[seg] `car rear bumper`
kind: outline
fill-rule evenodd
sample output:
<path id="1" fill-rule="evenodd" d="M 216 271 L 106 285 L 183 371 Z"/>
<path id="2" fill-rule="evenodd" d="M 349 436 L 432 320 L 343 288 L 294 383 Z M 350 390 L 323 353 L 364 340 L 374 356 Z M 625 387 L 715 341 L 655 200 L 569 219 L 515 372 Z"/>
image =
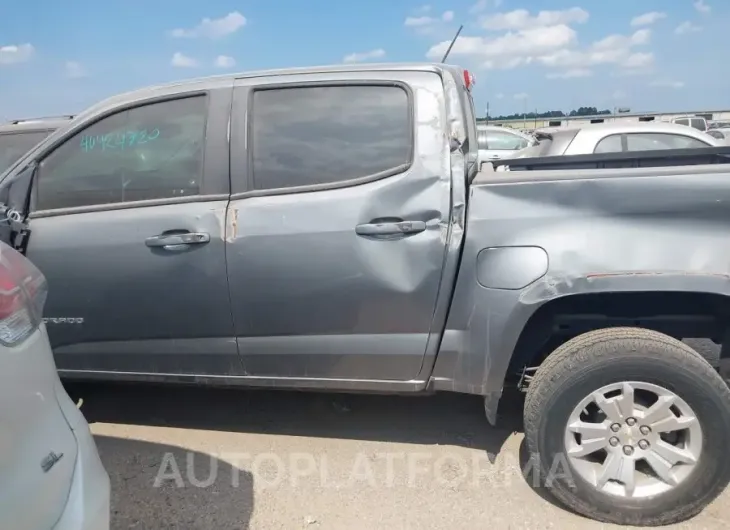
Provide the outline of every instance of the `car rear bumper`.
<path id="1" fill-rule="evenodd" d="M 68 396 L 59 381 L 56 392 L 57 398 L 65 416 L 75 435 L 78 446 L 78 450 L 72 485 L 64 512 L 54 527 L 54 530 L 108 530 L 110 526 L 110 481 L 98 454 L 95 442 L 84 417 Z"/>

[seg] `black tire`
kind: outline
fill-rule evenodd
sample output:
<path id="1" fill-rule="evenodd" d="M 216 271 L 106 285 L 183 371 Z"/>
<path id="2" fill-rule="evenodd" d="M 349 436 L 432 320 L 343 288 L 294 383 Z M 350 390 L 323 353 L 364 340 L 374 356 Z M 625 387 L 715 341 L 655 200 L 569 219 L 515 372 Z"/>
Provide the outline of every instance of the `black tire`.
<path id="1" fill-rule="evenodd" d="M 730 481 L 730 459 L 727 454 L 727 446 L 730 441 L 730 390 L 707 361 L 685 344 L 661 333 L 637 328 L 613 328 L 593 331 L 574 338 L 557 348 L 540 367 L 529 387 L 524 408 L 525 437 L 528 449 L 539 464 L 540 477 L 548 479 L 547 487 L 557 500 L 573 511 L 601 522 L 642 526 L 658 526 L 680 522 L 695 516 L 721 493 Z M 571 412 L 582 399 L 603 386 L 624 381 L 638 381 L 655 384 L 675 393 L 691 407 L 700 422 L 703 434 L 703 450 L 692 474 L 672 490 L 656 496 L 643 498 L 623 498 L 604 493 L 582 479 L 578 473 L 573 473 L 567 458 L 560 460 L 568 465 L 568 473 L 551 468 L 559 457 L 564 455 L 564 430 Z"/>

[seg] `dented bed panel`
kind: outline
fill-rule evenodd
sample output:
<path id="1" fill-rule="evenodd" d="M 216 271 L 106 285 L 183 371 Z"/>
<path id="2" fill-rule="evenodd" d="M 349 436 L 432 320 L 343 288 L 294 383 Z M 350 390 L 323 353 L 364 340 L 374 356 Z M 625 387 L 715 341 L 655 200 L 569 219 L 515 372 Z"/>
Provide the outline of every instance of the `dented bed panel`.
<path id="1" fill-rule="evenodd" d="M 653 170 L 606 170 L 582 173 L 581 177 L 558 178 L 555 172 L 535 172 L 527 177 L 499 178 L 492 184 L 480 174 L 471 190 L 467 218 L 467 235 L 456 290 L 432 381 L 434 388 L 486 395 L 499 393 L 514 349 L 521 332 L 535 310 L 550 300 L 579 293 L 634 291 L 671 291 L 706 292 L 730 296 L 730 172 L 716 167 L 689 167 L 682 169 L 672 168 L 659 174 Z M 521 289 L 497 288 L 488 288 L 479 284 L 479 255 L 485 248 L 538 247 L 546 251 L 548 264 L 546 273 Z M 539 252 L 531 259 L 510 261 L 515 277 L 535 277 L 543 262 Z"/>

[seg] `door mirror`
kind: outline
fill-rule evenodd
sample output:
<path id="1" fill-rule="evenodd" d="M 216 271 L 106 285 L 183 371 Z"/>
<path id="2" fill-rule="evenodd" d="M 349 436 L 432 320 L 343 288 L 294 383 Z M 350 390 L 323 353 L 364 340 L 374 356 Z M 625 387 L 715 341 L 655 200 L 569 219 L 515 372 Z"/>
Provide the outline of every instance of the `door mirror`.
<path id="1" fill-rule="evenodd" d="M 33 179 L 36 173 L 38 165 L 34 160 L 19 172 L 2 183 L 2 189 L 0 192 L 0 200 L 12 210 L 20 214 L 23 220 L 29 211 L 30 199 L 30 195 Z"/>
<path id="2" fill-rule="evenodd" d="M 24 223 L 30 207 L 30 196 L 33 179 L 37 169 L 37 164 L 34 160 L 19 172 L 5 179 L 0 185 L 0 198 L 3 220 L 0 224 L 0 240 L 22 251 L 27 243 L 28 230 Z"/>

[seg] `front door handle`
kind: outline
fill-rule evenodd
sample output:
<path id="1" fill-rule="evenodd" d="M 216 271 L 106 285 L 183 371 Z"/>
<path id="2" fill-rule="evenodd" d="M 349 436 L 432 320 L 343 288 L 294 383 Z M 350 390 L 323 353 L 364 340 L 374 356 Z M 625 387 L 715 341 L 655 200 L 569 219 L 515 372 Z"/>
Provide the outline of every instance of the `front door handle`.
<path id="1" fill-rule="evenodd" d="M 398 236 L 414 234 L 422 232 L 426 230 L 426 223 L 423 221 L 400 221 L 396 222 L 386 222 L 361 224 L 356 226 L 356 233 L 359 235 L 373 237 L 381 237 Z"/>
<path id="2" fill-rule="evenodd" d="M 168 233 L 150 237 L 145 240 L 146 246 L 154 248 L 162 248 L 166 250 L 182 250 L 193 244 L 202 244 L 210 242 L 210 233 L 198 232 L 188 232 L 186 233 Z"/>

